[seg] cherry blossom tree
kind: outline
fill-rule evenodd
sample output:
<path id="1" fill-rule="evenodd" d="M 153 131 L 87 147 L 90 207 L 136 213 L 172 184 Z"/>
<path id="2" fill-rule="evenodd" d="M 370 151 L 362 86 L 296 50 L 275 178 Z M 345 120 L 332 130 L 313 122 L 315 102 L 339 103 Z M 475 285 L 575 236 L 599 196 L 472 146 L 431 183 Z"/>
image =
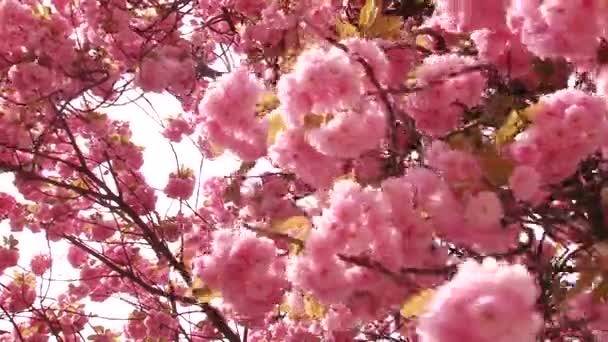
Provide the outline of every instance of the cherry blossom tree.
<path id="1" fill-rule="evenodd" d="M 0 319 L 4 324 L 0 341 L 187 341 L 274 342 L 283 341 L 508 342 L 608 340 L 608 2 L 601 0 L 71 0 L 4 0 L 0 2 L 0 170 L 13 180 L 0 195 Z M 157 113 L 158 130 L 173 153 L 153 156 L 175 167 L 162 176 L 161 187 L 143 171 L 145 146 L 137 143 L 131 114 L 122 106 L 149 102 L 151 96 L 175 98 L 182 105 L 177 113 Z M 205 177 L 208 160 L 235 159 L 239 165 L 221 176 Z M 203 162 L 196 170 L 174 146 L 192 145 Z M 56 276 L 58 267 L 76 275 L 69 279 Z M 28 256 L 24 246 L 40 246 L 41 252 Z M 119 300 L 128 312 L 116 309 L 111 300 Z"/>

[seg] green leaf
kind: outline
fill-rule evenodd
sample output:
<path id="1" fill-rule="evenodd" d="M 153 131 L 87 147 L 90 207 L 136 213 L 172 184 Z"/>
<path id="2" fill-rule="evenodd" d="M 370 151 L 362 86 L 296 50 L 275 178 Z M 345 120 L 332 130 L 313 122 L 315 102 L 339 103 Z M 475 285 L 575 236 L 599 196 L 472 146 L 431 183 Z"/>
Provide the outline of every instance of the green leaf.
<path id="1" fill-rule="evenodd" d="M 102 326 L 94 326 L 93 329 L 95 332 L 95 333 L 99 335 L 99 334 L 103 334 L 105 332 L 105 328 Z"/>
<path id="2" fill-rule="evenodd" d="M 261 115 L 268 113 L 277 108 L 280 104 L 280 102 L 276 94 L 272 92 L 267 92 L 262 95 L 262 96 L 260 100 L 256 105 L 256 112 L 259 114 L 263 114 Z"/>
<path id="3" fill-rule="evenodd" d="M 10 236 L 9 234 L 8 243 L 9 249 L 15 249 L 19 242 L 17 239 L 16 240 L 12 234 Z"/>

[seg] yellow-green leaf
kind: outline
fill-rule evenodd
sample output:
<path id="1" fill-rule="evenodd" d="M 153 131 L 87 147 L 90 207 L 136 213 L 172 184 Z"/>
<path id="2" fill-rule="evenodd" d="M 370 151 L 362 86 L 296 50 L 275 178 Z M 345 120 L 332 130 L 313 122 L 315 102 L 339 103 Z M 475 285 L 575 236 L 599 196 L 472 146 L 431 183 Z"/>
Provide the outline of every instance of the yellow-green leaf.
<path id="1" fill-rule="evenodd" d="M 406 318 L 418 317 L 425 311 L 435 292 L 433 289 L 426 289 L 411 297 L 410 297 L 402 307 L 400 311 L 401 315 Z"/>
<path id="2" fill-rule="evenodd" d="M 498 148 L 499 148 L 513 141 L 514 138 L 528 125 L 529 121 L 525 118 L 524 114 L 518 111 L 513 110 L 499 129 L 495 132 L 495 142 Z"/>
<path id="3" fill-rule="evenodd" d="M 277 108 L 280 104 L 280 102 L 276 94 L 272 92 L 267 92 L 262 95 L 262 96 L 260 100 L 256 105 L 256 112 L 260 114 L 265 114 Z"/>
<path id="4" fill-rule="evenodd" d="M 202 286 L 204 287 L 194 288 L 192 290 L 192 294 L 199 302 L 200 303 L 208 303 L 213 299 L 221 297 L 221 293 L 218 291 L 213 290 L 206 286 Z"/>
<path id="5" fill-rule="evenodd" d="M 402 17 L 394 16 L 390 16 L 378 15 L 373 23 L 364 33 L 366 37 L 371 38 L 395 39 L 399 38 L 401 34 L 401 30 L 403 23 Z"/>
<path id="6" fill-rule="evenodd" d="M 456 150 L 473 151 L 478 150 L 482 145 L 482 141 L 483 139 L 481 131 L 477 128 L 473 128 L 463 132 L 459 132 L 452 135 L 446 141 L 451 148 Z"/>
<path id="7" fill-rule="evenodd" d="M 209 151 L 211 154 L 211 155 L 207 157 L 212 160 L 220 156 L 224 153 L 225 149 L 225 148 L 221 146 L 216 144 L 210 143 L 209 150 Z"/>
<path id="8" fill-rule="evenodd" d="M 268 129 L 267 144 L 270 145 L 274 144 L 279 133 L 284 130 L 286 126 L 280 114 L 276 113 L 270 116 L 268 121 L 269 125 Z"/>
<path id="9" fill-rule="evenodd" d="M 306 315 L 312 319 L 317 320 L 321 319 L 325 317 L 326 311 L 326 307 L 321 304 L 313 297 L 309 295 L 305 295 L 304 300 L 304 307 Z"/>
<path id="10" fill-rule="evenodd" d="M 298 231 L 307 230 L 311 228 L 311 223 L 309 219 L 305 216 L 294 216 L 285 220 L 274 221 L 271 224 L 272 231 L 284 233 L 290 231 L 296 230 Z"/>
<path id="11" fill-rule="evenodd" d="M 353 25 L 347 22 L 337 19 L 336 26 L 337 31 L 340 39 L 345 39 L 359 36 L 359 32 L 356 26 Z"/>
<path id="12" fill-rule="evenodd" d="M 321 114 L 309 114 L 304 117 L 304 126 L 306 130 L 318 128 L 327 123 L 332 118 L 331 114 L 319 115 Z"/>
<path id="13" fill-rule="evenodd" d="M 233 175 L 244 176 L 255 167 L 256 163 L 256 161 L 250 161 L 246 162 L 242 162 L 238 170 L 236 170 L 233 174 Z"/>
<path id="14" fill-rule="evenodd" d="M 367 0 L 365 4 L 362 8 L 360 13 L 358 26 L 360 30 L 364 30 L 371 26 L 374 22 L 376 18 L 378 11 L 377 5 L 375 0 Z"/>
<path id="15" fill-rule="evenodd" d="M 495 186 L 501 186 L 507 183 L 512 173 L 515 166 L 513 161 L 504 156 L 492 145 L 485 145 L 478 153 L 478 157 L 482 168 L 487 179 Z"/>
<path id="16" fill-rule="evenodd" d="M 51 7 L 42 5 L 43 4 L 38 4 L 34 9 L 33 11 L 33 15 L 38 18 L 44 20 L 49 20 L 51 16 Z"/>
<path id="17" fill-rule="evenodd" d="M 238 205 L 240 203 L 241 199 L 241 182 L 237 180 L 233 180 L 227 187 L 224 192 L 224 200 L 227 202 L 233 202 L 233 203 Z"/>
<path id="18" fill-rule="evenodd" d="M 433 42 L 429 35 L 417 35 L 415 39 L 415 42 L 417 46 L 431 50 L 433 49 Z"/>

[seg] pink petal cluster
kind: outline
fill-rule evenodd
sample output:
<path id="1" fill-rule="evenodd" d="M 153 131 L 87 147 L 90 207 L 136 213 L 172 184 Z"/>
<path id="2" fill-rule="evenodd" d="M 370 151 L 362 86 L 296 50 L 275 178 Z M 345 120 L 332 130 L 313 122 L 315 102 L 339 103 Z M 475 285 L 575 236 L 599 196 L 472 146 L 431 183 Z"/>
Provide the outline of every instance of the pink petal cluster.
<path id="1" fill-rule="evenodd" d="M 32 272 L 36 275 L 40 276 L 44 274 L 51 267 L 52 263 L 52 261 L 49 255 L 41 254 L 34 256 L 31 260 L 30 264 Z"/>
<path id="2" fill-rule="evenodd" d="M 562 180 L 574 173 L 580 161 L 598 149 L 604 136 L 608 133 L 608 121 L 606 115 L 606 103 L 604 99 L 575 89 L 564 89 L 542 97 L 531 115 L 532 124 L 518 137 L 511 147 L 511 153 L 514 159 L 520 164 L 532 167 L 540 174 L 543 183 L 553 184 Z"/>
<path id="3" fill-rule="evenodd" d="M 275 143 L 269 149 L 268 155 L 275 165 L 295 173 L 300 178 L 309 185 L 320 188 L 325 188 L 331 185 L 332 181 L 337 177 L 342 174 L 344 165 L 342 160 L 324 154 L 312 147 L 305 137 L 305 133 L 303 129 L 292 128 L 285 131 L 279 134 Z"/>
<path id="4" fill-rule="evenodd" d="M 380 106 L 374 102 L 368 102 L 355 109 L 336 113 L 330 122 L 316 129 L 309 130 L 308 139 L 311 145 L 320 152 L 331 157 L 344 158 L 355 158 L 368 151 L 377 148 L 386 135 L 386 118 L 384 113 Z"/>
<path id="5" fill-rule="evenodd" d="M 605 334 L 608 329 L 608 305 L 604 302 L 595 298 L 593 291 L 586 291 L 577 295 L 568 301 L 567 312 L 568 317 L 574 320 L 588 320 L 589 328 L 598 334 Z M 608 337 L 605 335 L 599 335 L 601 336 Z M 599 340 L 604 340 L 600 338 Z"/>
<path id="6" fill-rule="evenodd" d="M 471 39 L 475 44 L 478 51 L 478 57 L 481 61 L 495 65 L 502 74 L 511 78 L 518 78 L 528 75 L 531 71 L 534 60 L 534 56 L 521 41 L 518 35 L 509 30 L 504 30 L 494 31 L 487 29 L 480 29 L 471 33 Z"/>
<path id="7" fill-rule="evenodd" d="M 238 232 L 226 230 L 219 230 L 214 233 L 211 254 L 200 257 L 194 260 L 194 274 L 200 278 L 209 287 L 221 292 L 224 302 L 240 315 L 245 317 L 254 318 L 262 316 L 269 312 L 279 303 L 288 284 L 285 278 L 285 260 L 277 256 L 278 251 L 271 240 L 258 237 L 248 231 Z"/>
<path id="8" fill-rule="evenodd" d="M 17 265 L 19 258 L 19 251 L 16 249 L 10 249 L 8 248 L 0 247 L 0 274 L 4 272 L 7 268 L 12 267 Z"/>
<path id="9" fill-rule="evenodd" d="M 541 175 L 532 167 L 525 165 L 520 165 L 514 169 L 509 179 L 509 186 L 516 199 L 523 201 L 532 201 L 542 195 L 541 187 L 542 183 Z"/>
<path id="10" fill-rule="evenodd" d="M 234 220 L 235 216 L 230 210 L 228 202 L 225 198 L 225 194 L 228 188 L 229 184 L 228 180 L 223 177 L 210 177 L 202 183 L 201 193 L 205 201 L 205 205 L 199 209 L 199 214 L 206 218 L 210 218 L 213 222 L 224 223 L 230 223 Z"/>
<path id="11" fill-rule="evenodd" d="M 202 117 L 203 130 L 211 141 L 230 150 L 243 160 L 255 160 L 266 153 L 267 122 L 256 117 L 255 107 L 264 89 L 263 85 L 243 68 L 221 77 L 208 89 L 198 107 L 199 112 Z"/>
<path id="12" fill-rule="evenodd" d="M 173 142 L 179 142 L 182 140 L 183 136 L 187 136 L 193 134 L 195 130 L 193 126 L 187 121 L 182 117 L 178 117 L 176 118 L 169 118 L 167 126 L 163 132 L 163 136 Z"/>
<path id="13" fill-rule="evenodd" d="M 161 93 L 165 90 L 170 90 L 176 94 L 188 94 L 194 83 L 194 72 L 195 64 L 193 60 L 189 58 L 183 58 L 184 53 L 183 48 L 176 46 L 163 46 L 163 48 L 158 50 L 156 54 L 143 59 L 136 74 L 135 84 L 140 87 L 145 91 L 152 92 Z"/>
<path id="14" fill-rule="evenodd" d="M 290 265 L 289 278 L 297 287 L 311 292 L 318 299 L 325 303 L 346 305 L 357 318 L 370 319 L 383 313 L 386 307 L 399 303 L 405 295 L 404 289 L 377 273 L 363 267 L 351 264 L 340 257 L 365 255 L 384 262 L 386 258 L 397 259 L 401 254 L 394 242 L 399 237 L 393 228 L 390 219 L 390 210 L 380 191 L 362 187 L 357 183 L 347 180 L 336 182 L 329 196 L 330 206 L 323 211 L 322 215 L 313 218 L 315 228 L 306 241 L 304 255 L 293 260 Z"/>
<path id="15" fill-rule="evenodd" d="M 359 59 L 362 59 L 370 67 L 374 77 L 381 82 L 385 82 L 389 77 L 388 73 L 390 69 L 390 64 L 387 56 L 380 46 L 384 42 L 367 39 L 351 38 L 342 42 L 348 50 L 348 53 L 351 59 L 355 63 L 360 63 Z M 373 90 L 375 89 L 373 83 L 366 86 Z M 363 77 L 369 77 L 367 74 Z"/>
<path id="16" fill-rule="evenodd" d="M 494 30 L 504 28 L 505 24 L 506 9 L 509 2 L 508 0 L 489 0 L 485 1 L 465 0 L 438 0 L 436 3 L 436 12 L 434 15 L 440 17 L 436 19 L 444 29 L 462 32 L 468 32 L 485 28 L 489 28 Z"/>
<path id="17" fill-rule="evenodd" d="M 164 190 L 165 194 L 170 198 L 186 200 L 193 194 L 194 187 L 196 183 L 193 170 L 187 169 L 181 169 L 177 172 L 172 172 L 169 176 L 169 180 Z"/>
<path id="18" fill-rule="evenodd" d="M 558 58 L 564 57 L 575 63 L 586 66 L 595 61 L 595 52 L 599 45 L 599 38 L 604 34 L 606 26 L 605 5 L 602 0 L 553 0 L 549 1 L 533 0 L 513 0 L 508 12 L 509 27 L 515 32 L 519 32 L 522 41 L 532 53 L 540 57 Z"/>
<path id="19" fill-rule="evenodd" d="M 500 263 L 492 259 L 486 259 L 480 264 L 474 261 L 467 261 L 460 265 L 457 273 L 452 280 L 440 287 L 434 295 L 426 313 L 418 321 L 418 332 L 422 342 L 460 342 L 464 341 L 479 342 L 535 342 L 542 325 L 542 318 L 535 308 L 535 303 L 540 293 L 534 279 L 524 266 Z"/>
<path id="20" fill-rule="evenodd" d="M 469 71 L 465 69 L 476 66 L 478 62 L 472 58 L 452 54 L 448 55 L 433 55 L 426 58 L 416 72 L 418 85 L 423 89 L 408 96 L 404 108 L 407 114 L 415 120 L 417 128 L 430 135 L 436 137 L 447 133 L 452 130 L 457 128 L 461 120 L 465 108 L 470 108 L 480 104 L 486 84 L 485 78 L 480 71 Z"/>
<path id="21" fill-rule="evenodd" d="M 425 155 L 425 162 L 432 168 L 438 171 L 447 182 L 453 186 L 458 186 L 459 184 L 474 185 L 480 181 L 482 177 L 482 171 L 477 159 L 473 154 L 466 151 L 450 149 L 449 145 L 439 140 L 435 140 L 427 149 Z"/>
<path id="22" fill-rule="evenodd" d="M 284 220 L 294 216 L 298 216 L 303 213 L 289 197 L 289 183 L 284 177 L 280 176 L 271 175 L 262 177 L 262 184 L 253 184 L 245 191 L 241 191 L 241 204 L 243 208 L 240 211 L 239 216 L 246 220 L 271 222 L 275 220 Z"/>
<path id="23" fill-rule="evenodd" d="M 0 293 L 0 304 L 7 312 L 19 312 L 28 309 L 36 301 L 36 293 L 35 280 L 32 284 L 26 274 L 18 274 L 16 278 L 7 285 L 3 287 L 2 291 Z"/>
<path id="24" fill-rule="evenodd" d="M 293 72 L 285 75 L 281 78 L 277 86 L 278 95 L 281 102 L 281 112 L 290 125 L 298 127 L 303 124 L 304 116 L 313 113 L 321 114 L 349 107 L 354 104 L 359 102 L 363 92 L 363 82 L 360 68 L 349 57 L 345 52 L 336 48 L 326 49 L 317 48 L 305 51 L 299 56 L 295 66 Z"/>

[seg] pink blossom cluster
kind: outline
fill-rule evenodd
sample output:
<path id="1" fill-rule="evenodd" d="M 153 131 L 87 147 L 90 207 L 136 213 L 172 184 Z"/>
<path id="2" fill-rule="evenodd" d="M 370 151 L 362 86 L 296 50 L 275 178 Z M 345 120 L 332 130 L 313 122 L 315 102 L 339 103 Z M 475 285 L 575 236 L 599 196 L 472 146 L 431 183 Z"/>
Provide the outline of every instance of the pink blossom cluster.
<path id="1" fill-rule="evenodd" d="M 438 288 L 429 305 L 427 311 L 418 321 L 418 331 L 422 342 L 451 342 L 470 341 L 483 342 L 498 341 L 502 342 L 513 341 L 531 342 L 537 340 L 537 336 L 542 326 L 542 318 L 535 308 L 535 303 L 540 292 L 531 274 L 521 265 L 510 265 L 487 258 L 481 264 L 474 261 L 467 261 L 459 265 L 458 272 L 450 281 Z"/>
<path id="2" fill-rule="evenodd" d="M 358 157 L 362 154 L 378 147 L 386 134 L 386 117 L 384 112 L 378 104 L 373 102 L 363 104 L 354 110 L 339 112 L 326 124 L 318 128 L 310 130 L 308 134 L 308 140 L 313 147 L 320 152 L 331 157 L 346 158 L 354 158 Z"/>
<path id="3" fill-rule="evenodd" d="M 0 291 L 0 304 L 7 312 L 17 312 L 24 311 L 32 305 L 36 299 L 36 287 L 35 280 L 29 278 L 27 274 L 21 274 L 17 273 L 15 279 L 3 287 L 2 291 Z"/>
<path id="4" fill-rule="evenodd" d="M 264 89 L 263 85 L 243 68 L 217 79 L 212 88 L 208 89 L 198 107 L 201 116 L 203 130 L 209 139 L 214 143 L 230 150 L 243 160 L 254 160 L 265 154 L 266 150 L 267 126 L 267 121 L 256 117 L 255 107 L 261 96 Z"/>
<path id="5" fill-rule="evenodd" d="M 328 187 L 332 184 L 332 180 L 343 173 L 344 163 L 341 159 L 329 156 L 322 153 L 310 145 L 306 138 L 306 134 L 303 129 L 293 128 L 284 131 L 279 134 L 275 143 L 269 148 L 268 155 L 275 165 L 284 169 L 296 173 L 298 177 L 308 184 L 315 187 L 324 188 Z"/>
<path id="6" fill-rule="evenodd" d="M 176 118 L 169 118 L 168 121 L 169 121 L 167 126 L 163 132 L 163 136 L 164 136 L 168 139 L 173 142 L 180 142 L 184 136 L 187 136 L 193 134 L 195 130 L 192 124 L 184 118 L 180 116 Z"/>
<path id="7" fill-rule="evenodd" d="M 311 292 L 318 299 L 327 304 L 345 304 L 355 316 L 364 319 L 369 319 L 382 314 L 386 307 L 398 304 L 405 294 L 404 290 L 391 281 L 363 267 L 350 264 L 339 256 L 356 256 L 365 255 L 383 261 L 387 258 L 395 259 L 401 257 L 398 246 L 395 246 L 395 240 L 399 239 L 397 232 L 392 228 L 389 216 L 390 210 L 379 191 L 362 187 L 355 182 L 344 180 L 336 183 L 329 196 L 330 206 L 323 211 L 321 216 L 314 217 L 315 228 L 307 239 L 303 256 L 294 260 L 290 267 L 290 280 L 298 287 Z"/>
<path id="8" fill-rule="evenodd" d="M 294 216 L 300 216 L 302 212 L 290 197 L 290 182 L 281 175 L 268 175 L 262 177 L 262 182 L 250 185 L 247 189 L 241 191 L 241 199 L 243 208 L 238 212 L 240 217 L 248 221 L 266 221 L 268 222 L 284 220 Z"/>
<path id="9" fill-rule="evenodd" d="M 180 168 L 179 172 L 172 172 L 169 176 L 169 180 L 164 190 L 165 194 L 170 198 L 186 200 L 192 195 L 196 182 L 193 170 L 186 168 Z"/>
<path id="10" fill-rule="evenodd" d="M 199 214 L 206 218 L 210 218 L 214 222 L 221 223 L 232 223 L 235 215 L 230 211 L 230 207 L 225 195 L 230 184 L 228 179 L 223 177 L 210 177 L 202 183 L 201 189 L 201 193 L 204 199 L 204 205 L 199 210 Z"/>
<path id="11" fill-rule="evenodd" d="M 223 301 L 231 307 L 235 312 L 244 317 L 255 318 L 267 314 L 281 301 L 284 291 L 288 285 L 284 275 L 285 269 L 285 260 L 277 255 L 278 251 L 271 240 L 255 236 L 255 234 L 244 231 L 238 232 L 227 230 L 218 230 L 213 235 L 211 254 L 205 255 L 194 260 L 194 274 L 202 280 L 206 286 L 221 292 Z"/>
<path id="12" fill-rule="evenodd" d="M 176 46 L 165 46 L 162 50 L 158 51 L 156 55 L 147 57 L 141 62 L 138 72 L 136 74 L 135 83 L 145 91 L 161 93 L 168 88 L 175 94 L 181 94 L 188 93 L 191 89 L 194 83 L 193 72 L 195 67 L 194 60 L 183 56 L 183 48 Z"/>
<path id="13" fill-rule="evenodd" d="M 449 55 L 433 55 L 426 58 L 416 70 L 417 84 L 422 89 L 409 95 L 405 101 L 404 108 L 407 114 L 415 120 L 417 128 L 427 134 L 436 137 L 443 135 L 457 128 L 461 121 L 465 109 L 480 105 L 486 85 L 486 80 L 481 71 L 471 71 L 463 72 L 467 69 L 480 65 L 474 58 L 451 54 Z"/>
<path id="14" fill-rule="evenodd" d="M 504 29 L 506 25 L 505 19 L 507 7 L 509 1 L 501 0 L 490 0 L 481 2 L 477 2 L 473 0 L 438 0 L 434 20 L 439 22 L 444 29 L 462 32 L 468 32 L 486 28 L 494 30 Z"/>
<path id="15" fill-rule="evenodd" d="M 283 76 L 277 86 L 278 95 L 281 102 L 281 112 L 290 126 L 299 127 L 304 124 L 304 117 L 311 113 L 321 114 L 350 107 L 360 101 L 363 91 L 363 82 L 360 68 L 350 60 L 347 54 L 342 50 L 335 48 L 325 49 L 318 48 L 307 50 L 299 56 L 292 72 Z"/>
<path id="16" fill-rule="evenodd" d="M 516 194 L 520 194 L 522 200 L 528 200 L 534 197 L 535 189 L 539 185 L 534 171 L 540 175 L 542 184 L 551 184 L 559 182 L 574 173 L 580 161 L 598 149 L 608 131 L 608 122 L 606 116 L 606 103 L 602 98 L 574 89 L 563 89 L 551 94 L 543 96 L 531 113 L 532 124 L 523 132 L 511 146 L 510 150 L 513 157 L 520 165 L 527 165 L 535 170 L 521 169 L 512 176 L 512 185 Z M 521 177 L 522 172 L 529 177 Z"/>
<path id="17" fill-rule="evenodd" d="M 485 252 L 503 252 L 516 243 L 521 227 L 516 225 L 504 226 L 501 220 L 504 214 L 504 209 L 501 201 L 495 192 L 478 190 L 473 182 L 470 192 L 459 189 L 459 182 L 449 183 L 432 171 L 422 168 L 412 168 L 403 177 L 386 179 L 382 184 L 382 189 L 392 206 L 394 225 L 400 229 L 403 237 L 403 244 L 407 245 L 408 249 L 402 260 L 394 259 L 397 264 L 410 263 L 415 266 L 426 265 L 429 259 L 442 263 L 442 258 L 437 251 L 429 255 L 433 230 L 444 239 L 456 243 L 466 245 Z"/>
<path id="18" fill-rule="evenodd" d="M 599 38 L 604 36 L 608 17 L 605 14 L 605 4 L 599 0 L 577 0 L 573 1 L 559 0 L 545 2 L 536 0 L 535 1 L 517 0 L 511 3 L 508 14 L 509 27 L 513 31 L 519 33 L 523 44 L 533 53 L 540 57 L 558 58 L 563 57 L 583 67 L 587 67 L 594 63 L 596 58 L 595 52 L 599 46 Z"/>
<path id="19" fill-rule="evenodd" d="M 6 269 L 11 267 L 16 266 L 19 260 L 19 252 L 16 248 L 11 249 L 3 247 L 0 247 L 0 273 L 3 273 Z"/>

